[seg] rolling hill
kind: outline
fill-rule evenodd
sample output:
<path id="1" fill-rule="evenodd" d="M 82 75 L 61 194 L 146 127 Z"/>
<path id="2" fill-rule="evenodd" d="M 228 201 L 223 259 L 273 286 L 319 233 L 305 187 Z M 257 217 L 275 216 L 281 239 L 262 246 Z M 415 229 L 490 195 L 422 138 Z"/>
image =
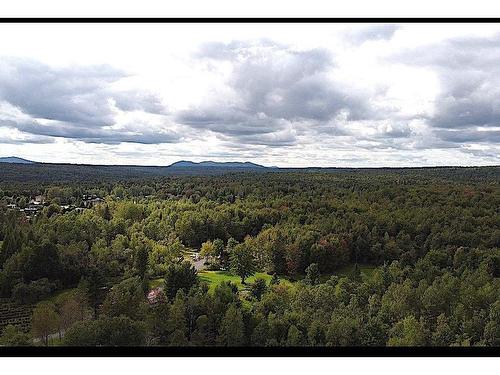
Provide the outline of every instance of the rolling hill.
<path id="1" fill-rule="evenodd" d="M 222 162 L 206 161 L 198 162 L 186 161 L 182 160 L 184 161 L 179 161 L 172 164 L 167 168 L 219 168 L 230 169 L 234 168 L 239 169 L 264 169 L 268 167 L 257 164 L 249 162 Z"/>
<path id="2" fill-rule="evenodd" d="M 0 163 L 22 164 L 32 164 L 36 162 L 17 157 L 0 157 Z"/>

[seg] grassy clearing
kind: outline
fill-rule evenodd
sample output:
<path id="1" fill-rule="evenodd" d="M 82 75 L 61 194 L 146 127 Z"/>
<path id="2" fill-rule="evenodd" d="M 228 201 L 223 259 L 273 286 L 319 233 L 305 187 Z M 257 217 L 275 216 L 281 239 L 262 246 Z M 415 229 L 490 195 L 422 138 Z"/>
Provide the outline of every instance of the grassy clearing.
<path id="1" fill-rule="evenodd" d="M 254 283 L 256 278 L 263 278 L 268 285 L 273 277 L 269 274 L 260 272 L 246 279 L 246 285 L 241 284 L 241 278 L 226 271 L 208 271 L 204 270 L 199 272 L 198 275 L 201 281 L 207 282 L 211 291 L 215 290 L 215 286 L 223 282 L 231 281 L 232 283 L 236 284 L 239 290 L 243 290 L 248 289 L 248 285 Z M 325 282 L 332 276 L 347 277 L 351 276 L 354 270 L 355 265 L 349 265 L 332 274 L 326 274 L 321 276 L 321 281 Z M 359 265 L 360 270 L 363 280 L 371 277 L 376 266 L 368 265 Z M 280 283 L 288 285 L 292 285 L 294 281 L 280 277 Z"/>
<path id="2" fill-rule="evenodd" d="M 56 291 L 56 292 L 47 298 L 40 301 L 37 304 L 49 303 L 58 304 L 68 295 L 77 289 L 75 288 L 67 288 L 69 289 L 64 289 Z"/>
<path id="3" fill-rule="evenodd" d="M 327 274 L 321 275 L 321 282 L 325 282 L 329 280 L 331 276 L 348 277 L 352 276 L 356 265 L 348 265 L 336 271 L 331 274 Z M 360 265 L 358 264 L 361 274 L 363 280 L 369 279 L 372 275 L 374 270 L 375 270 L 376 266 L 370 265 Z"/>
<path id="4" fill-rule="evenodd" d="M 155 279 L 149 280 L 149 288 L 152 289 L 156 288 L 163 285 L 164 279 L 165 278 L 159 278 Z"/>
<path id="5" fill-rule="evenodd" d="M 227 271 L 213 271 L 203 270 L 198 272 L 198 276 L 200 280 L 205 282 L 209 285 L 209 289 L 212 293 L 216 286 L 222 282 L 230 281 L 237 286 L 239 290 L 247 290 L 250 284 L 254 283 L 256 278 L 261 278 L 265 280 L 268 285 L 273 277 L 267 273 L 259 272 L 246 279 L 246 285 L 243 285 L 239 276 L 234 275 Z M 331 274 L 327 274 L 321 275 L 321 282 L 325 282 L 329 280 L 331 276 L 347 277 L 351 276 L 354 270 L 354 265 L 349 265 Z M 363 280 L 371 277 L 376 266 L 366 265 L 359 265 Z M 161 286 L 164 281 L 163 278 L 149 280 L 149 285 L 150 289 Z M 280 283 L 288 285 L 292 285 L 294 281 L 280 277 Z"/>
<path id="6" fill-rule="evenodd" d="M 265 280 L 268 285 L 273 277 L 266 273 L 259 272 L 250 277 L 245 280 L 246 285 L 241 284 L 241 278 L 230 273 L 226 271 L 201 271 L 197 274 L 200 280 L 208 283 L 210 292 L 214 290 L 216 286 L 222 282 L 230 281 L 237 286 L 239 290 L 244 290 L 248 288 L 250 284 L 254 283 L 257 278 L 261 278 Z M 290 281 L 282 278 L 280 279 L 280 283 L 284 283 L 292 285 Z"/>

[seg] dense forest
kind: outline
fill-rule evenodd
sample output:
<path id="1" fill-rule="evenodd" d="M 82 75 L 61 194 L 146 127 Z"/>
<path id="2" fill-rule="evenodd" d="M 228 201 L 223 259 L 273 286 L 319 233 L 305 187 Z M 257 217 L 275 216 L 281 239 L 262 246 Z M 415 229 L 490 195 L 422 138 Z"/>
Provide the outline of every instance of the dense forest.
<path id="1" fill-rule="evenodd" d="M 0 168 L 0 345 L 149 346 L 500 346 L 500 167 L 462 168 L 289 170 L 207 174 L 160 174 L 146 171 L 81 168 L 77 169 L 29 165 Z"/>

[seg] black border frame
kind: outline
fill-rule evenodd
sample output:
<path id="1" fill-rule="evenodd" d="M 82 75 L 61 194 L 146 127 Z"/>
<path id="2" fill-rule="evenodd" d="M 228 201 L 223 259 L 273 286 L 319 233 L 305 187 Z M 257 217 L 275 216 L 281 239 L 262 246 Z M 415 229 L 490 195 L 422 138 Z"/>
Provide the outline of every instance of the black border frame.
<path id="1" fill-rule="evenodd" d="M 51 347 L 0 347 L 0 357 L 141 357 L 499 357 L 500 351 L 499 347 L 357 347 L 222 347 L 218 346 L 202 347 L 160 347 L 156 346 L 130 347 L 65 347 L 61 346 Z"/>
<path id="2" fill-rule="evenodd" d="M 338 357 L 500 357 L 500 348 L 496 347 L 221 347 L 213 346 L 211 347 L 0 347 L 0 357 L 182 357 Z M 195 17 L 53 17 L 0 17 L 0 24 L 11 23 L 63 24 L 72 23 L 90 24 L 97 23 L 128 23 L 132 24 L 143 23 L 204 23 L 208 24 L 255 23 L 332 23 L 336 24 L 353 23 L 495 23 L 500 23 L 500 17 L 469 18 L 463 17 L 414 17 L 363 17 L 344 17 L 340 18 L 324 17 L 307 18 L 303 17 Z"/>
<path id="3" fill-rule="evenodd" d="M 105 17 L 0 17 L 0 23 L 38 23 L 42 24 L 49 23 L 80 23 L 84 24 L 91 23 L 197 23 L 205 23 L 209 24 L 214 23 L 333 23 L 337 24 L 350 23 L 500 23 L 500 17 L 483 17 L 479 18 L 457 17 Z"/>

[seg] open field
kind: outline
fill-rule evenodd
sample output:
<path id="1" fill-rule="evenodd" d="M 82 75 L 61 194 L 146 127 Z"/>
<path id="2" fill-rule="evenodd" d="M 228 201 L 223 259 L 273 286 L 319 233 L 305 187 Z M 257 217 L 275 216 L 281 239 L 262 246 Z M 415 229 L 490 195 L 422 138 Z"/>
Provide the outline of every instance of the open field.
<path id="1" fill-rule="evenodd" d="M 215 286 L 223 282 L 231 281 L 233 283 L 241 290 L 245 289 L 249 285 L 253 283 L 257 278 L 261 278 L 265 280 L 268 285 L 273 277 L 267 273 L 259 272 L 245 280 L 247 285 L 241 284 L 241 278 L 226 271 L 201 271 L 198 273 L 200 280 L 207 282 L 209 284 L 210 290 L 214 290 Z M 354 270 L 354 265 L 350 265 L 330 274 L 321 275 L 321 281 L 325 282 L 332 276 L 336 275 L 340 277 L 353 275 L 352 274 Z M 363 279 L 371 277 L 375 266 L 367 265 L 360 265 L 359 267 Z M 280 283 L 290 285 L 292 285 L 294 281 L 286 278 L 280 277 Z"/>
<path id="2" fill-rule="evenodd" d="M 250 277 L 245 280 L 246 285 L 241 284 L 241 278 L 230 273 L 226 271 L 200 271 L 199 276 L 200 280 L 208 283 L 210 292 L 214 290 L 216 286 L 222 282 L 230 281 L 237 286 L 239 290 L 246 289 L 250 284 L 254 283 L 257 278 L 261 278 L 265 280 L 268 285 L 273 277 L 266 273 L 259 272 Z M 284 283 L 291 284 L 290 280 L 280 278 L 280 283 Z"/>
<path id="3" fill-rule="evenodd" d="M 198 276 L 200 280 L 206 282 L 209 286 L 209 290 L 212 292 L 219 283 L 230 281 L 235 284 L 240 290 L 244 290 L 258 278 L 262 278 L 269 284 L 273 276 L 263 272 L 259 272 L 250 277 L 245 280 L 246 285 L 243 285 L 239 276 L 234 275 L 227 271 L 212 271 L 202 270 L 204 271 L 199 271 Z M 325 282 L 332 276 L 347 277 L 351 276 L 354 270 L 354 265 L 349 265 L 331 274 L 327 274 L 321 275 L 321 281 Z M 363 279 L 370 278 L 376 267 L 371 265 L 358 265 Z M 164 283 L 164 278 L 157 278 L 149 281 L 149 288 L 155 288 L 160 286 Z M 293 280 L 281 277 L 280 278 L 280 283 L 291 285 L 298 280 Z M 303 276 L 303 275 L 298 279 L 299 281 Z"/>

